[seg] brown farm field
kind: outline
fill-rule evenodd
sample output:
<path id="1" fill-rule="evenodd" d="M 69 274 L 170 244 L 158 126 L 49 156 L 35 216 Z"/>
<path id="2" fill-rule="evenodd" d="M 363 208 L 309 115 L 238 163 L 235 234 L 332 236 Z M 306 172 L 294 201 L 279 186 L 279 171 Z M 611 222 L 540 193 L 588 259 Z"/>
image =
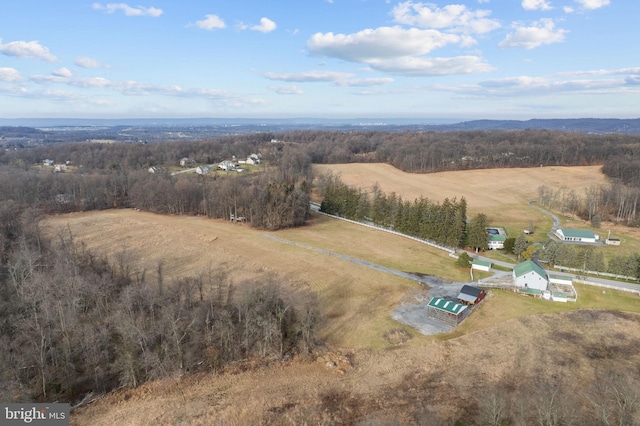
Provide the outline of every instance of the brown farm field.
<path id="1" fill-rule="evenodd" d="M 628 294 L 584 288 L 578 304 L 548 304 L 505 292 L 494 292 L 457 332 L 429 338 L 394 321 L 390 316 L 397 304 L 424 290 L 418 283 L 359 265 L 332 254 L 346 255 L 399 270 L 436 275 L 451 281 L 468 281 L 468 271 L 457 268 L 447 254 L 405 238 L 314 214 L 306 227 L 275 232 L 257 231 L 245 225 L 197 217 L 155 215 L 130 209 L 50 216 L 43 225 L 52 238 L 59 232 L 72 232 L 74 239 L 96 254 L 129 259 L 135 270 L 145 270 L 146 282 L 153 286 L 158 261 L 162 261 L 165 281 L 184 276 L 196 275 L 212 268 L 224 267 L 237 285 L 268 273 L 278 276 L 292 291 L 309 290 L 317 294 L 324 319 L 319 335 L 324 344 L 313 357 L 266 365 L 233 367 L 221 373 L 175 377 L 116 392 L 73 413 L 72 424 L 227 424 L 411 424 L 428 414 L 445 421 L 421 424 L 447 424 L 479 413 L 478 382 L 489 387 L 508 382 L 512 389 L 549 378 L 570 376 L 577 386 L 590 383 L 601 362 L 640 371 L 640 358 L 634 349 L 640 344 L 640 299 Z M 538 185 L 565 185 L 576 190 L 606 181 L 596 167 L 528 169 L 508 169 L 409 176 L 386 165 L 331 166 L 348 183 L 363 186 L 377 182 L 383 190 L 411 198 L 422 195 L 434 199 L 466 197 L 471 211 L 484 212 L 496 220 L 507 220 L 521 213 L 538 218 L 525 202 L 535 197 Z M 382 337 L 392 329 L 405 329 L 412 337 L 403 345 L 393 345 Z M 483 368 L 475 371 L 470 360 L 482 360 Z M 566 375 L 567 359 L 574 368 L 571 375 Z M 606 356 L 590 355 L 590 351 L 606 351 Z M 460 402 L 469 407 L 470 412 L 460 412 Z M 483 197 L 481 192 L 490 190 L 491 195 Z M 330 166 L 317 166 L 320 171 Z"/>

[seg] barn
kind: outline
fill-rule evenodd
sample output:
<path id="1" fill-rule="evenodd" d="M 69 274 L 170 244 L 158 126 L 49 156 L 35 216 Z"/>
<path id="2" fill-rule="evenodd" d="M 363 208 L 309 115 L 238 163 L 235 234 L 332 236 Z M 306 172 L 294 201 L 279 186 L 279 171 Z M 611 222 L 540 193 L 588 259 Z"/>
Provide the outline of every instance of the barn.
<path id="1" fill-rule="evenodd" d="M 468 306 L 457 301 L 438 297 L 433 297 L 428 304 L 428 316 L 449 324 L 454 325 L 454 326 L 460 323 L 466 316 Z"/>
<path id="2" fill-rule="evenodd" d="M 465 304 L 470 305 L 474 305 L 478 303 L 484 299 L 485 295 L 485 291 L 479 288 L 473 286 L 467 285 L 463 285 L 457 297 L 458 301 Z"/>
<path id="3" fill-rule="evenodd" d="M 530 260 L 516 265 L 513 270 L 513 278 L 516 287 L 533 290 L 543 291 L 547 289 L 549 282 L 547 275 L 544 269 L 534 262 Z"/>

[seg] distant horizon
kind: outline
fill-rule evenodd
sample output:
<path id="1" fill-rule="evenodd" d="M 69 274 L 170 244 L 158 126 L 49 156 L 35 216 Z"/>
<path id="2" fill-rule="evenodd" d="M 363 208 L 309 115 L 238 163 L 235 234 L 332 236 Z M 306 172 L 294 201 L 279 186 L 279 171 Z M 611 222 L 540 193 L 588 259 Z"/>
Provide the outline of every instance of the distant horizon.
<path id="1" fill-rule="evenodd" d="M 208 117 L 204 116 L 198 117 L 118 117 L 114 118 L 96 117 L 36 117 L 0 118 L 0 124 L 11 122 L 138 122 L 202 122 L 211 121 L 215 123 L 228 122 L 240 122 L 251 123 L 263 121 L 268 122 L 289 122 L 309 124 L 318 123 L 329 123 L 333 122 L 348 123 L 366 122 L 368 124 L 385 124 L 383 122 L 413 124 L 450 124 L 480 121 L 517 122 L 562 120 L 566 121 L 579 120 L 616 120 L 620 121 L 631 120 L 640 120 L 640 116 L 630 118 L 622 117 L 591 117 L 585 116 L 548 118 L 544 117 L 520 118 L 470 118 L 406 117 L 378 117 L 374 116 L 334 117 L 295 116 L 271 117 Z"/>

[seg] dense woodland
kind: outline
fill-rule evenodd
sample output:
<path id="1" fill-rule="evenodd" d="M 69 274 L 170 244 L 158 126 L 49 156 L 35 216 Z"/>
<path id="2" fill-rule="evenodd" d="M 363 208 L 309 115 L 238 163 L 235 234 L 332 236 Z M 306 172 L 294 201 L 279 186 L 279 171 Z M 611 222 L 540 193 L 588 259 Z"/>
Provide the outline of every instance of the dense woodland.
<path id="1" fill-rule="evenodd" d="M 0 343 L 0 399 L 4 401 L 55 400 L 77 402 L 88 395 L 97 395 L 124 386 L 135 386 L 146 381 L 187 372 L 218 370 L 235 361 L 251 359 L 281 359 L 294 353 L 306 353 L 313 347 L 317 316 L 313 295 L 284 291 L 277 277 L 266 276 L 254 282 L 233 283 L 223 268 L 217 267 L 169 282 L 163 280 L 162 261 L 158 263 L 154 282 L 145 281 L 145 271 L 138 268 L 124 248 L 109 261 L 86 250 L 67 232 L 61 232 L 53 242 L 48 242 L 40 235 L 38 211 L 5 201 L 0 203 Z"/>

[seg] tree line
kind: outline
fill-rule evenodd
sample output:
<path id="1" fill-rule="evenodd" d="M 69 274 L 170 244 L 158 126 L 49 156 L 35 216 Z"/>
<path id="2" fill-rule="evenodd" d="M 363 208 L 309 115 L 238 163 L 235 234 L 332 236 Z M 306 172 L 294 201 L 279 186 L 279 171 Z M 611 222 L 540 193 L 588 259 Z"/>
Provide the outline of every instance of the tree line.
<path id="1" fill-rule="evenodd" d="M 320 210 L 325 213 L 341 216 L 352 220 L 369 222 L 375 225 L 436 243 L 448 247 L 462 247 L 466 246 L 481 250 L 488 249 L 488 236 L 486 231 L 487 217 L 481 213 L 467 222 L 467 204 L 465 198 L 451 200 L 447 198 L 441 203 L 421 197 L 412 201 L 406 200 L 394 193 L 386 194 L 376 185 L 369 190 L 351 187 L 342 182 L 338 176 L 331 174 L 326 174 L 318 177 L 317 190 L 322 199 Z"/>
<path id="2" fill-rule="evenodd" d="M 296 146 L 263 147 L 268 166 L 263 171 L 244 175 L 232 171 L 225 176 L 201 176 L 194 173 L 174 175 L 147 172 L 147 165 L 174 161 L 176 165 L 182 156 L 216 163 L 225 158 L 220 156 L 232 152 L 248 153 L 257 146 L 249 146 L 242 141 L 235 144 L 225 138 L 216 142 L 177 145 L 107 144 L 66 144 L 7 152 L 3 155 L 4 165 L 0 167 L 0 201 L 13 201 L 52 213 L 124 207 L 168 214 L 204 215 L 215 218 L 243 217 L 253 227 L 272 230 L 301 225 L 307 220 L 312 178 L 310 157 Z M 76 171 L 65 173 L 55 173 L 49 169 L 37 169 L 32 166 L 48 158 L 71 158 Z"/>
<path id="3" fill-rule="evenodd" d="M 0 398 L 5 401 L 54 400 L 77 402 L 90 393 L 99 394 L 124 386 L 136 386 L 149 380 L 170 376 L 177 372 L 216 371 L 235 361 L 250 359 L 281 358 L 296 353 L 307 353 L 314 344 L 318 315 L 312 295 L 284 291 L 281 280 L 274 276 L 264 276 L 254 281 L 233 283 L 225 269 L 213 266 L 196 274 L 165 283 L 162 271 L 163 261 L 158 262 L 155 282 L 148 282 L 145 271 L 137 267 L 125 249 L 108 260 L 89 251 L 81 244 L 76 243 L 68 230 L 62 230 L 52 242 L 42 237 L 39 227 L 40 212 L 4 200 L 0 205 L 0 339 L 3 348 L 0 352 Z"/>

